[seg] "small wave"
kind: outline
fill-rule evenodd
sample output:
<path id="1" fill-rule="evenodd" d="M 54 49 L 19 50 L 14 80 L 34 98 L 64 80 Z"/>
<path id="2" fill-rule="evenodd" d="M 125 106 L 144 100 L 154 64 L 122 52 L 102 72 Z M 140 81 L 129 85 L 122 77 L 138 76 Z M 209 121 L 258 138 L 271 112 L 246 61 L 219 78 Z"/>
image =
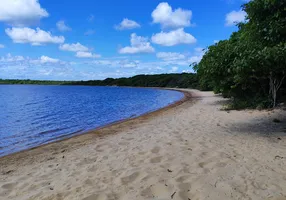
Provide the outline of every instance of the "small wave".
<path id="1" fill-rule="evenodd" d="M 62 131 L 70 128 L 57 128 L 55 129 L 45 131 L 39 132 L 38 135 L 43 135 L 57 132 Z"/>
<path id="2" fill-rule="evenodd" d="M 86 130 L 84 129 L 80 129 L 78 130 L 70 133 L 59 135 L 61 136 L 55 137 L 54 137 L 52 141 L 55 140 L 57 140 L 69 137 L 69 136 L 73 136 L 81 133 Z"/>

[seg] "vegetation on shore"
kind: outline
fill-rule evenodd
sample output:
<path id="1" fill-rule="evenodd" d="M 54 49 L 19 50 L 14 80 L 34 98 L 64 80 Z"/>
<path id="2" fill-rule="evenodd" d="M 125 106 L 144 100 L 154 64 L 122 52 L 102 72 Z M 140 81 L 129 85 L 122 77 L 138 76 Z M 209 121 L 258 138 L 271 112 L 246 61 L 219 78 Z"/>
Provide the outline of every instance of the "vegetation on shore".
<path id="1" fill-rule="evenodd" d="M 242 108 L 249 107 L 256 108 L 275 107 L 277 102 L 281 102 L 286 95 L 286 86 L 285 82 L 286 72 L 286 1 L 276 0 L 253 0 L 245 4 L 241 7 L 247 14 L 246 22 L 238 24 L 239 31 L 233 33 L 229 39 L 221 41 L 207 48 L 204 56 L 200 63 L 193 66 L 199 77 L 201 88 L 213 90 L 217 93 L 221 93 L 226 97 L 233 99 L 232 107 L 237 108 Z"/>
<path id="2" fill-rule="evenodd" d="M 22 79 L 0 79 L 0 85 L 7 84 L 19 84 L 17 85 L 25 84 L 29 84 L 34 85 L 32 84 L 39 85 L 61 85 L 71 82 L 69 81 L 58 81 L 42 80 L 38 80 Z"/>
<path id="3" fill-rule="evenodd" d="M 30 80 L 6 80 L 0 79 L 0 84 L 27 84 L 50 85 L 78 85 L 101 86 L 122 86 L 145 87 L 162 87 L 185 88 L 199 88 L 198 80 L 196 74 L 188 73 L 184 73 L 180 74 L 170 74 L 148 75 L 138 75 L 133 77 L 127 78 L 116 78 L 118 79 L 109 78 L 102 80 L 78 81 L 52 81 Z"/>

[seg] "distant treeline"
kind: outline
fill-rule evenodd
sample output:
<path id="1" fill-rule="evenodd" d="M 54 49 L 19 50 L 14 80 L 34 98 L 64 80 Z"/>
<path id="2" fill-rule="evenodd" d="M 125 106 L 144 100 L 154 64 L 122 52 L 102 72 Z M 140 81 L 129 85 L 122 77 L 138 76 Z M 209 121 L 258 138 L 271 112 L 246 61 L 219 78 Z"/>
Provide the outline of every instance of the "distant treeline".
<path id="1" fill-rule="evenodd" d="M 71 81 L 58 81 L 42 80 L 38 80 L 22 79 L 24 80 L 16 79 L 0 79 L 0 84 L 27 84 L 48 85 L 63 85 L 69 83 L 71 83 Z"/>
<path id="2" fill-rule="evenodd" d="M 180 74 L 170 74 L 148 75 L 139 75 L 128 78 L 108 78 L 104 80 L 100 80 L 78 81 L 54 81 L 32 80 L 10 80 L 12 79 L 6 80 L 0 79 L 0 84 L 27 84 L 50 85 L 77 85 L 100 86 L 122 86 L 145 87 L 161 87 L 184 88 L 198 88 L 199 82 L 196 74 L 188 73 L 184 73 Z"/>

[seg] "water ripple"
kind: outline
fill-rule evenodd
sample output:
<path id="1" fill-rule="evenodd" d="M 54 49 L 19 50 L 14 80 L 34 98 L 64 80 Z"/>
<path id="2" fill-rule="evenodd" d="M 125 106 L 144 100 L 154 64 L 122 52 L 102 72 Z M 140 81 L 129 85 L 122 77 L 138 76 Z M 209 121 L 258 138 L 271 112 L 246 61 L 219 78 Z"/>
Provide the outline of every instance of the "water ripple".
<path id="1" fill-rule="evenodd" d="M 34 147 L 64 138 L 83 133 L 83 132 L 115 122 L 124 119 L 137 116 L 163 107 L 182 98 L 183 94 L 179 92 L 153 89 L 133 88 L 107 87 L 68 86 L 47 86 L 25 85 L 0 85 L 0 156 L 6 155 L 15 152 Z"/>

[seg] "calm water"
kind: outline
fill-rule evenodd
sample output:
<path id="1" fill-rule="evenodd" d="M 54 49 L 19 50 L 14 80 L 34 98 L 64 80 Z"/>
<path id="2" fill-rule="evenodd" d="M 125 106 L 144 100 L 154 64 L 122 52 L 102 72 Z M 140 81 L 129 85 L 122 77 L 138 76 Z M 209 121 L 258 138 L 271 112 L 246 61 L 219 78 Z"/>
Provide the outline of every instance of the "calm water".
<path id="1" fill-rule="evenodd" d="M 161 108 L 181 99 L 184 94 L 174 91 L 137 88 L 103 87 L 73 86 L 48 86 L 26 85 L 0 85 L 0 156 L 3 156 L 15 152 L 75 135 L 120 120 L 140 115 Z"/>

